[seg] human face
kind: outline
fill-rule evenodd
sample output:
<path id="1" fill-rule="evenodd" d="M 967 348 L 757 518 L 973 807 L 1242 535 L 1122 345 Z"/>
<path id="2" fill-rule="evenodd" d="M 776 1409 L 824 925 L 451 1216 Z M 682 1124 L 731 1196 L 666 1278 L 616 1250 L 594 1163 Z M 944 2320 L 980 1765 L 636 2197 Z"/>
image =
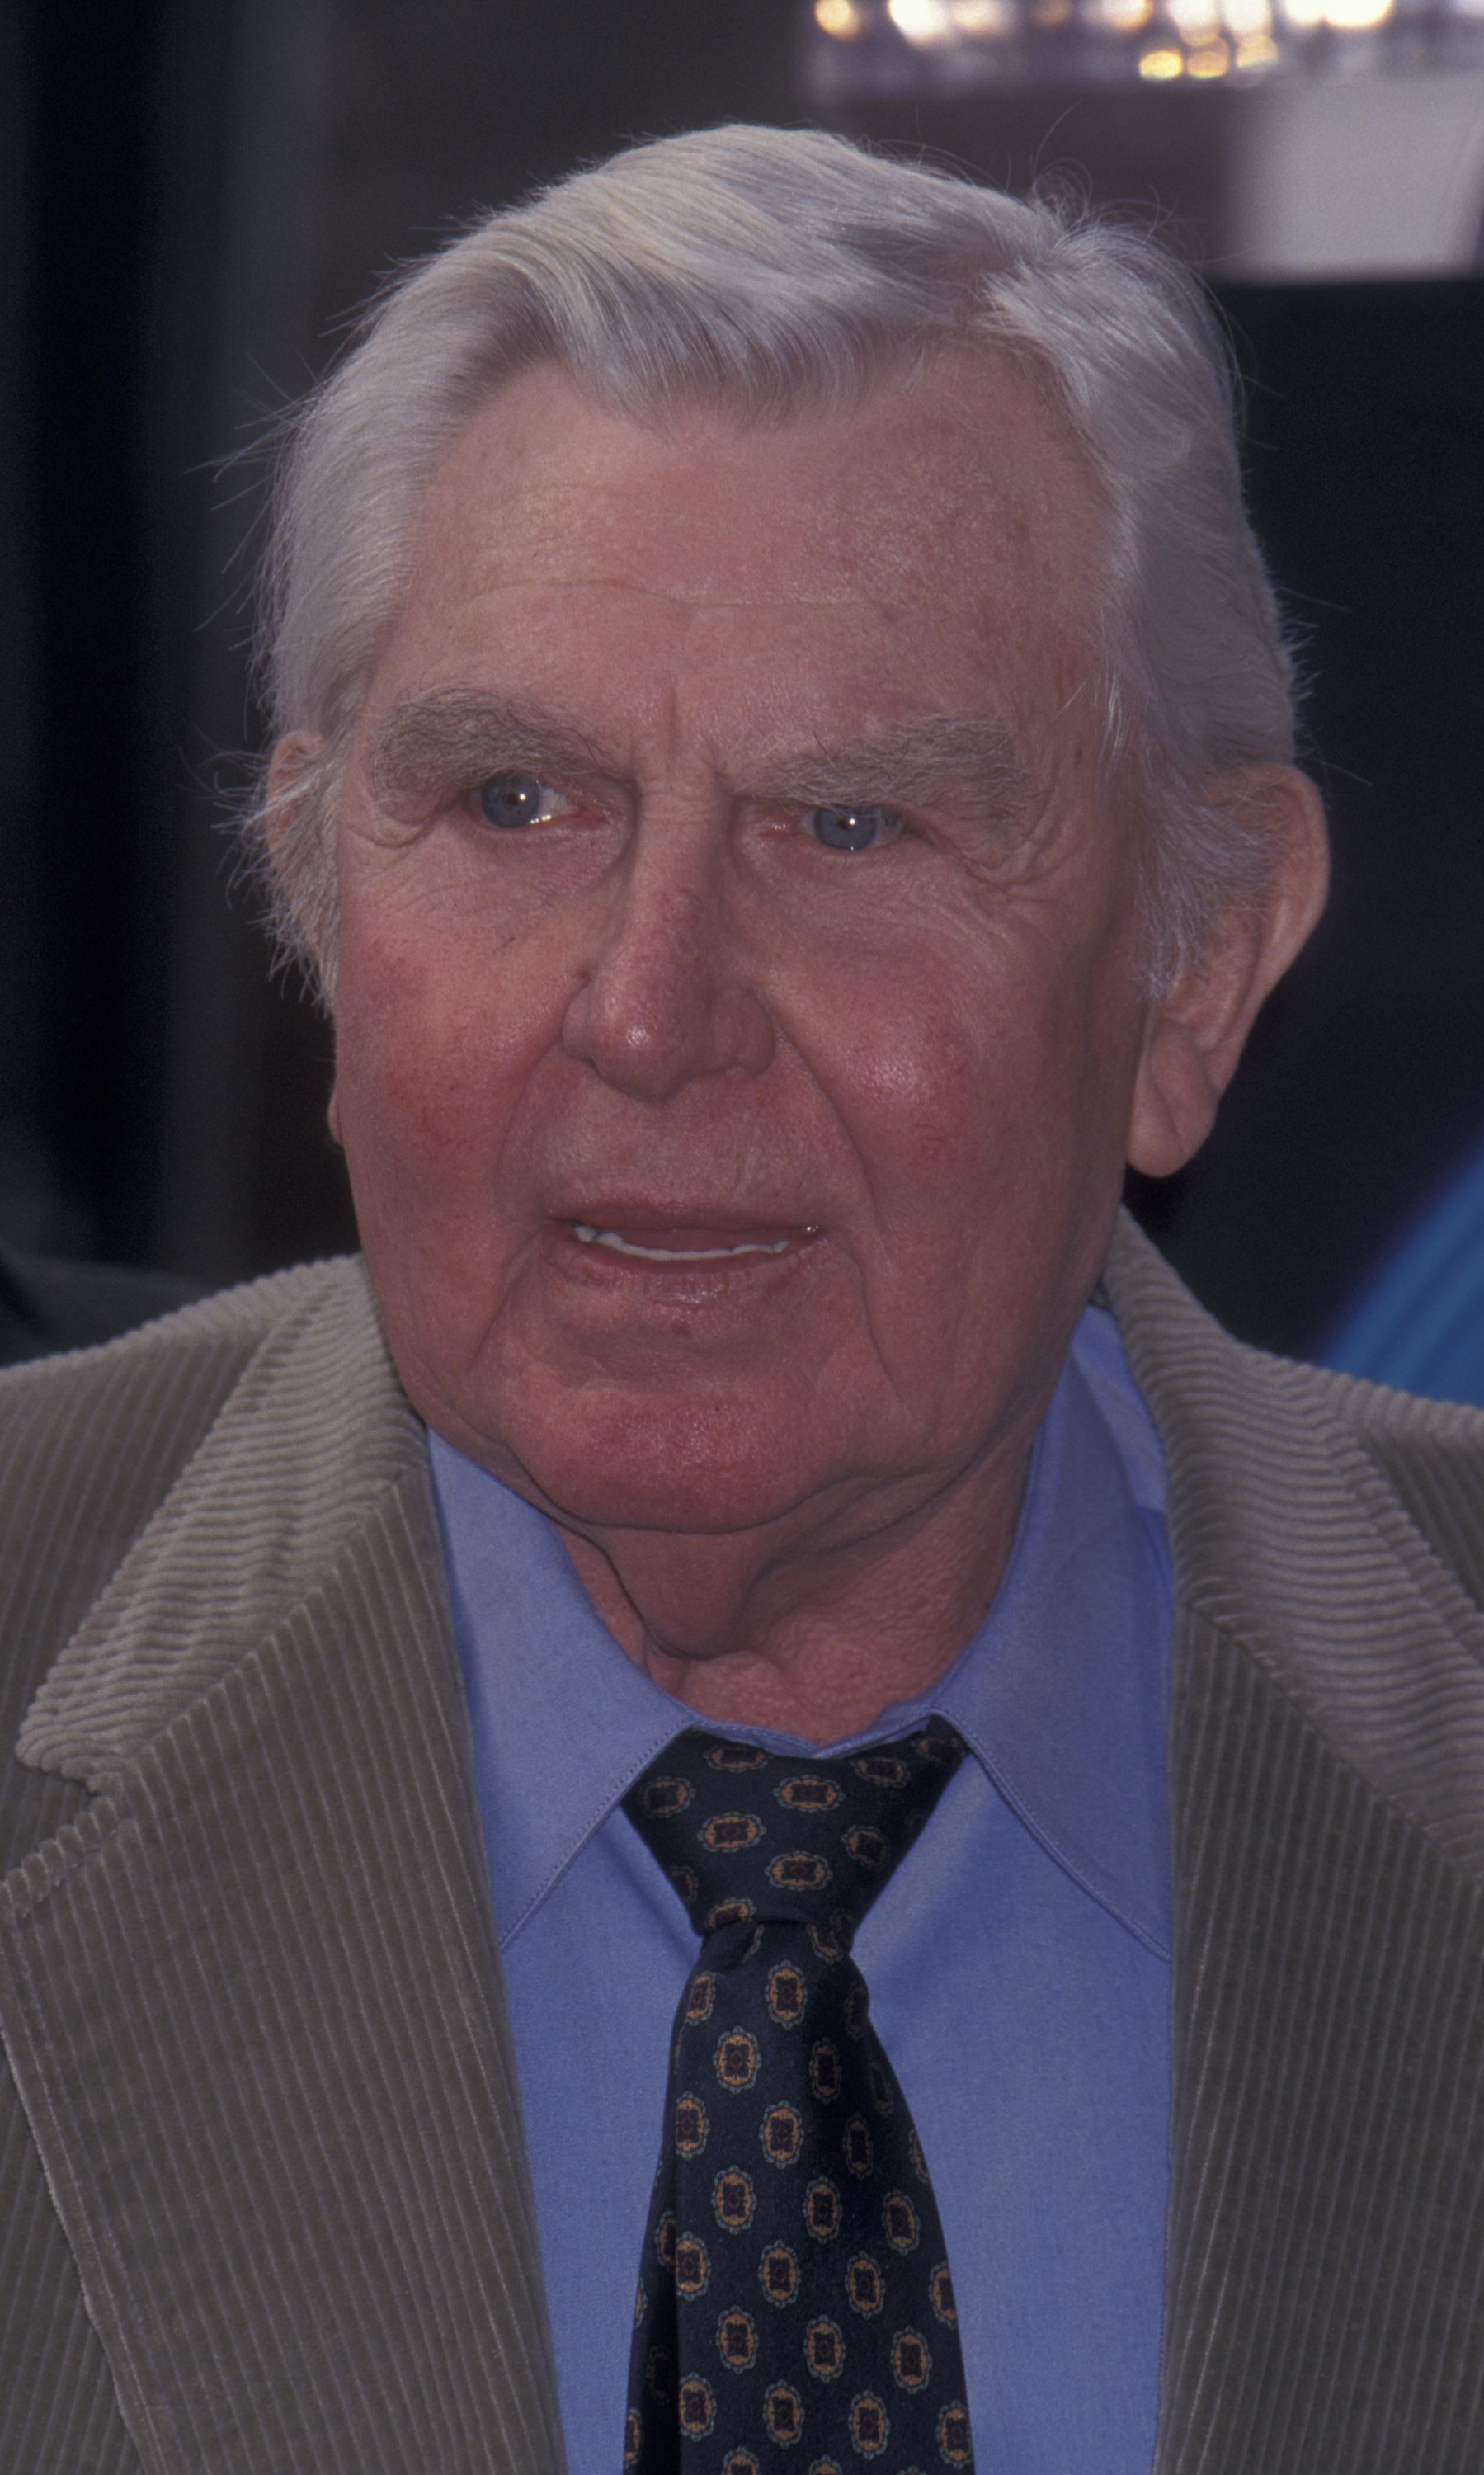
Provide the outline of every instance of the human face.
<path id="1" fill-rule="evenodd" d="M 404 597 L 377 662 L 342 799 L 335 1118 L 391 1350 L 414 1404 L 438 1433 L 580 1529 L 822 1540 L 858 1538 L 1022 1456 L 1107 1243 L 1143 1039 L 1131 833 L 1098 801 L 1089 632 L 1101 524 L 1091 486 L 1032 380 L 1009 366 L 949 356 L 846 415 L 749 429 L 700 411 L 647 429 L 607 415 L 550 371 L 510 384 L 473 420 L 426 494 Z"/>

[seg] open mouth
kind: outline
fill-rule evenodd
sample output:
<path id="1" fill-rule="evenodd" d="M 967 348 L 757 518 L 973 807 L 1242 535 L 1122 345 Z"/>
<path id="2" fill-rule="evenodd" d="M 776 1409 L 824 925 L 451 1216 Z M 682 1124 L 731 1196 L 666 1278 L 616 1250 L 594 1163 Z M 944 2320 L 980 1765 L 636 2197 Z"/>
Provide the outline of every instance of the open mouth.
<path id="1" fill-rule="evenodd" d="M 570 1223 L 575 1239 L 586 1248 L 604 1249 L 622 1258 L 669 1265 L 724 1262 L 750 1256 L 777 1257 L 820 1233 L 814 1224 L 793 1229 L 697 1228 L 681 1225 L 611 1227 L 586 1221 Z"/>

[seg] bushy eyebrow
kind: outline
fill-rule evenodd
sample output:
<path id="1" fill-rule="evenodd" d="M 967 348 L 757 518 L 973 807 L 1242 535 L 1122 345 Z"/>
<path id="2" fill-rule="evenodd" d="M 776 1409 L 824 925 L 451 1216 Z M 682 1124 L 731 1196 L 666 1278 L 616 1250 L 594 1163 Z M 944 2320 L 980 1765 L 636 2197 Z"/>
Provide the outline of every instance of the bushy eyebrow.
<path id="1" fill-rule="evenodd" d="M 374 794 L 380 802 L 394 805 L 401 799 L 474 783 L 501 771 L 547 769 L 591 772 L 604 770 L 596 749 L 575 727 L 537 706 L 491 698 L 479 691 L 452 687 L 434 690 L 396 706 L 376 734 L 368 753 L 367 770 Z"/>
<path id="2" fill-rule="evenodd" d="M 861 805 L 925 804 L 958 782 L 996 808 L 1010 811 L 1023 804 L 1033 789 L 1033 774 L 1011 732 L 983 716 L 945 713 L 889 725 L 856 742 L 836 746 L 825 745 L 766 764 L 757 791 L 804 805 L 850 804 Z"/>
<path id="3" fill-rule="evenodd" d="M 802 806 L 921 804 L 958 783 L 996 811 L 1010 812 L 1025 803 L 1034 779 L 1011 731 L 981 715 L 942 713 L 895 723 L 853 741 L 761 757 L 755 776 L 737 787 L 743 796 L 774 798 Z M 477 690 L 450 687 L 431 691 L 397 706 L 376 733 L 366 760 L 373 793 L 384 805 L 450 789 L 512 769 L 611 774 L 618 771 L 572 723 L 537 705 L 492 698 Z"/>

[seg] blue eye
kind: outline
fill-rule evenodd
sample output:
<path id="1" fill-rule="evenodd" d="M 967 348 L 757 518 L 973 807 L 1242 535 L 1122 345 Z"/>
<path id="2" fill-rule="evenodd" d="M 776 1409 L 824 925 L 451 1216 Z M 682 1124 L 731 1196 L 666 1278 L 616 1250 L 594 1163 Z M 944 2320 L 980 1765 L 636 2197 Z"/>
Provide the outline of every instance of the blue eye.
<path id="1" fill-rule="evenodd" d="M 512 829 L 546 820 L 553 813 L 554 797 L 548 786 L 533 775 L 518 772 L 498 774 L 480 786 L 477 796 L 482 814 L 491 824 L 503 829 Z"/>
<path id="2" fill-rule="evenodd" d="M 877 806 L 855 808 L 818 806 L 810 811 L 809 823 L 816 841 L 827 848 L 854 852 L 869 849 L 885 836 L 892 821 L 890 811 Z"/>

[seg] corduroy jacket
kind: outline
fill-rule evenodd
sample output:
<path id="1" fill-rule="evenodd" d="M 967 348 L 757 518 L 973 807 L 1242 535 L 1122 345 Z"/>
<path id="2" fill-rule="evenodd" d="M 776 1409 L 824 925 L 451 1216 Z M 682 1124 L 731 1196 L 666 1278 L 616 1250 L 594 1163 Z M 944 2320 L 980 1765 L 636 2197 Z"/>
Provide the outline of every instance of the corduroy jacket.
<path id="1" fill-rule="evenodd" d="M 510 2044 L 422 1431 L 394 1378 L 360 1267 L 315 1265 L 211 1300 L 109 1346 L 0 1379 L 0 2475 L 558 2475 L 561 2447 Z M 1169 1783 L 1176 1903 L 1173 2150 L 1158 2475 L 1479 2475 L 1484 2433 L 1484 1421 L 1260 1356 L 1223 1336 L 1125 1222 L 1105 1283 L 1168 1458 L 1175 1596 Z"/>

